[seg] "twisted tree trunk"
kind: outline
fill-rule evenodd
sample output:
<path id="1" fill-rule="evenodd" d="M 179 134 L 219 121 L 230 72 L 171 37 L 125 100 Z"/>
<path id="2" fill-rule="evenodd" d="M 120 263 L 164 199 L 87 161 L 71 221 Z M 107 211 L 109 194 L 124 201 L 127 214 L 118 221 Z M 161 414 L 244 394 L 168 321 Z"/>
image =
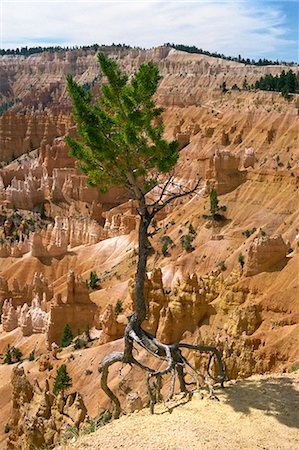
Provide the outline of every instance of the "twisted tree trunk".
<path id="1" fill-rule="evenodd" d="M 187 385 L 193 384 L 199 390 L 199 376 L 208 387 L 211 396 L 213 392 L 213 388 L 209 378 L 222 384 L 226 377 L 220 352 L 216 347 L 203 345 L 194 345 L 179 343 L 168 345 L 162 343 L 151 334 L 143 330 L 141 326 L 147 314 L 144 288 L 145 284 L 147 260 L 150 248 L 148 237 L 148 228 L 157 211 L 156 209 L 149 213 L 144 196 L 139 201 L 139 209 L 140 221 L 138 235 L 138 258 L 134 296 L 134 312 L 129 318 L 124 335 L 124 352 L 114 352 L 104 358 L 99 368 L 101 376 L 101 387 L 108 396 L 114 406 L 113 418 L 118 418 L 121 413 L 120 401 L 107 385 L 110 366 L 118 362 L 134 365 L 146 371 L 146 386 L 150 401 L 150 410 L 154 413 L 154 404 L 161 400 L 162 377 L 171 373 L 170 390 L 166 400 L 173 398 L 175 388 L 175 380 L 177 375 L 181 392 L 185 395 L 191 395 L 192 391 L 187 390 Z M 141 346 L 154 357 L 164 361 L 168 364 L 163 370 L 157 371 L 141 363 L 133 357 L 134 344 Z M 187 358 L 182 354 L 182 348 L 191 351 L 210 352 L 206 375 L 191 364 Z M 217 362 L 219 375 L 216 377 L 211 374 L 210 367 L 214 357 Z M 191 383 L 184 380 L 187 375 L 193 379 Z"/>

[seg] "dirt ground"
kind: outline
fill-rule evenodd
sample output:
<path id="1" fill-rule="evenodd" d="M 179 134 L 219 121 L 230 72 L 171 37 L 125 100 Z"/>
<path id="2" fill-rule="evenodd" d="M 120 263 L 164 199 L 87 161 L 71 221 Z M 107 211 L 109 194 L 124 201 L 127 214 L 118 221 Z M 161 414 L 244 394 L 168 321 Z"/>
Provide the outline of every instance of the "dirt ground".
<path id="1" fill-rule="evenodd" d="M 210 400 L 205 393 L 203 400 L 199 394 L 194 395 L 192 401 L 186 403 L 184 399 L 177 398 L 171 403 L 156 407 L 154 416 L 146 409 L 128 416 L 124 416 L 89 435 L 80 437 L 77 441 L 61 446 L 61 450 L 81 449 L 88 450 L 110 450 L 114 449 L 129 450 L 210 450 L 253 450 L 257 449 L 272 450 L 299 450 L 299 370 L 295 373 L 271 376 L 254 376 L 248 379 L 236 382 L 230 382 L 225 389 L 217 389 L 216 393 L 218 399 Z"/>

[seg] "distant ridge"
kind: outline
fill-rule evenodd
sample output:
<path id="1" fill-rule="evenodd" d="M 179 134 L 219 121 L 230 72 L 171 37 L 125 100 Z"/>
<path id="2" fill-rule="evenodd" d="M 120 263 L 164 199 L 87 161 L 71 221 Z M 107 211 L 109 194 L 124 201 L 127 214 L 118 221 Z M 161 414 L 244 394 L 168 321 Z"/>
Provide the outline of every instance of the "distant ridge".
<path id="1" fill-rule="evenodd" d="M 26 46 L 14 49 L 0 49 L 0 56 L 7 55 L 24 56 L 26 57 L 35 54 L 46 52 L 55 52 L 75 50 L 81 49 L 85 51 L 90 50 L 97 51 L 101 49 L 108 48 L 131 49 L 135 48 L 141 49 L 141 47 L 131 46 L 125 43 L 121 44 L 112 43 L 111 45 L 101 44 L 102 45 L 97 44 L 78 46 L 51 46 L 43 47 L 39 46 L 35 47 L 30 47 Z M 201 54 L 226 60 L 238 62 L 247 65 L 265 66 L 268 65 L 281 65 L 294 66 L 298 63 L 283 61 L 275 61 L 264 58 L 257 61 L 249 58 L 244 58 L 240 55 L 237 57 L 228 56 L 216 52 L 212 52 L 193 46 L 183 44 L 165 43 L 163 46 L 190 53 Z"/>

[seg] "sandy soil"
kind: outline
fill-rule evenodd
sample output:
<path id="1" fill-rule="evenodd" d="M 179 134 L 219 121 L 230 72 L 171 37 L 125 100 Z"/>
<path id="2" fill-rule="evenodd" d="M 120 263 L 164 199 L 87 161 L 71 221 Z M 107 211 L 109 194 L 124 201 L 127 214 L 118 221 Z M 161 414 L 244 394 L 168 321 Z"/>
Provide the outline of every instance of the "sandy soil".
<path id="1" fill-rule="evenodd" d="M 257 449 L 276 450 L 294 450 L 299 448 L 299 370 L 294 374 L 272 376 L 254 376 L 249 379 L 229 384 L 225 389 L 216 391 L 218 399 L 211 400 L 205 396 L 202 400 L 199 394 L 195 394 L 191 402 L 186 403 L 178 398 L 166 408 L 164 404 L 157 407 L 154 415 L 150 415 L 147 409 L 128 416 L 123 416 L 117 421 L 111 423 L 92 434 L 80 438 L 75 442 L 62 446 L 61 450 L 81 449 L 104 450 L 120 449 L 125 450 L 229 450 L 253 450 Z"/>

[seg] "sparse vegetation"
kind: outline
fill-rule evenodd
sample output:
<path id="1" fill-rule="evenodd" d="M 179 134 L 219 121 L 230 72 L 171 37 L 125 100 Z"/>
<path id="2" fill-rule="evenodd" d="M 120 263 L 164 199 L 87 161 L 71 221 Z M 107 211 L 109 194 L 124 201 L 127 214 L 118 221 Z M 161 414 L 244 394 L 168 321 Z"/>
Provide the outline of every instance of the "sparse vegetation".
<path id="1" fill-rule="evenodd" d="M 73 335 L 69 324 L 65 324 L 62 332 L 61 341 L 61 347 L 66 347 L 70 345 L 73 339 Z"/>
<path id="2" fill-rule="evenodd" d="M 225 262 L 224 260 L 220 261 L 219 266 L 219 267 L 221 271 L 225 271 L 227 269 L 225 263 Z"/>
<path id="3" fill-rule="evenodd" d="M 34 361 L 35 359 L 35 352 L 36 351 L 32 350 L 29 355 L 28 358 L 29 361 Z"/>
<path id="4" fill-rule="evenodd" d="M 117 300 L 114 310 L 115 314 L 118 315 L 122 313 L 123 311 L 123 305 L 121 300 Z"/>
<path id="5" fill-rule="evenodd" d="M 168 235 L 165 235 L 160 238 L 160 242 L 162 242 L 162 247 L 161 252 L 162 250 L 162 255 L 165 257 L 169 256 L 168 247 L 173 248 L 175 245 L 173 241 Z"/>
<path id="6" fill-rule="evenodd" d="M 4 432 L 5 434 L 6 432 L 6 434 L 10 432 L 10 427 L 8 423 L 5 425 Z"/>
<path id="7" fill-rule="evenodd" d="M 162 249 L 161 252 L 162 250 L 162 255 L 165 257 L 169 256 L 168 247 L 167 243 L 165 243 L 162 245 Z"/>
<path id="8" fill-rule="evenodd" d="M 56 376 L 54 380 L 53 391 L 54 395 L 57 395 L 59 391 L 60 392 L 64 392 L 64 391 L 72 386 L 72 380 L 67 371 L 66 365 L 62 364 L 57 370 Z"/>
<path id="9" fill-rule="evenodd" d="M 254 226 L 251 230 L 247 229 L 244 231 L 242 231 L 242 235 L 246 237 L 247 238 L 249 237 L 256 232 L 256 228 Z"/>
<path id="10" fill-rule="evenodd" d="M 297 362 L 291 366 L 289 370 L 290 373 L 295 372 L 299 370 L 299 362 Z"/>
<path id="11" fill-rule="evenodd" d="M 4 358 L 3 364 L 12 364 L 16 362 L 20 362 L 23 355 L 19 348 L 12 346 L 12 347 L 8 344 Z"/>
<path id="12" fill-rule="evenodd" d="M 194 246 L 193 248 L 192 243 L 194 239 L 194 235 L 188 234 L 186 235 L 181 236 L 180 241 L 183 250 L 184 250 L 188 252 L 192 252 L 194 250 Z"/>
<path id="13" fill-rule="evenodd" d="M 278 61 L 278 60 L 274 61 L 266 58 L 261 58 L 257 61 L 253 59 L 248 58 L 244 58 L 239 54 L 238 57 L 226 56 L 217 52 L 211 52 L 202 49 L 195 46 L 191 46 L 183 44 L 166 43 L 165 46 L 171 47 L 185 52 L 192 53 L 202 54 L 213 57 L 231 61 L 239 62 L 246 65 L 255 65 L 257 66 L 276 65 L 282 64 L 287 65 L 295 65 L 295 62 Z"/>
<path id="14" fill-rule="evenodd" d="M 241 252 L 238 257 L 238 262 L 241 268 L 243 269 L 245 262 L 245 258 L 243 254 Z"/>
<path id="15" fill-rule="evenodd" d="M 210 215 L 203 214 L 203 218 L 206 219 L 219 221 L 224 219 L 224 218 L 220 213 L 220 212 L 224 212 L 228 209 L 225 205 L 219 206 L 218 196 L 217 191 L 213 188 L 210 192 L 210 197 L 209 195 L 210 201 Z"/>
<path id="16" fill-rule="evenodd" d="M 193 226 L 191 222 L 189 225 L 189 231 L 188 229 L 190 235 L 196 236 L 197 232 L 196 234 L 196 231 Z"/>
<path id="17" fill-rule="evenodd" d="M 90 273 L 90 277 L 89 281 L 86 281 L 86 285 L 89 289 L 93 290 L 98 289 L 100 288 L 99 281 L 100 283 L 100 279 L 95 271 L 91 271 Z"/>
<path id="18" fill-rule="evenodd" d="M 63 441 L 66 442 L 71 439 L 77 439 L 79 435 L 78 429 L 76 427 L 72 426 L 67 426 L 65 430 L 63 436 Z"/>
<path id="19" fill-rule="evenodd" d="M 98 419 L 93 419 L 89 420 L 88 424 L 83 430 L 83 434 L 90 434 L 94 432 L 99 428 L 105 425 L 110 422 L 111 418 L 112 418 L 112 414 L 109 410 L 105 410 L 99 417 Z"/>
<path id="20" fill-rule="evenodd" d="M 88 343 L 87 341 L 83 339 L 78 337 L 78 338 L 75 339 L 74 344 L 74 349 L 77 350 L 84 348 L 86 348 Z"/>

